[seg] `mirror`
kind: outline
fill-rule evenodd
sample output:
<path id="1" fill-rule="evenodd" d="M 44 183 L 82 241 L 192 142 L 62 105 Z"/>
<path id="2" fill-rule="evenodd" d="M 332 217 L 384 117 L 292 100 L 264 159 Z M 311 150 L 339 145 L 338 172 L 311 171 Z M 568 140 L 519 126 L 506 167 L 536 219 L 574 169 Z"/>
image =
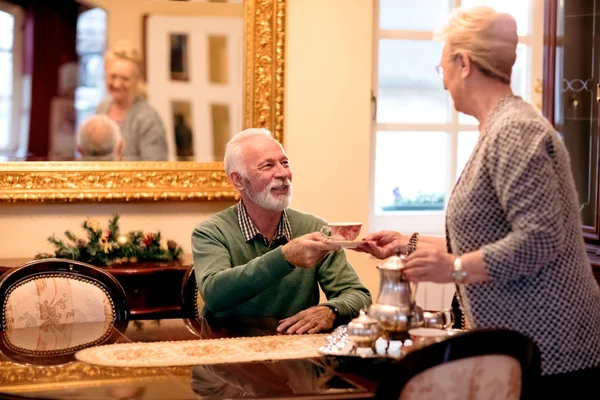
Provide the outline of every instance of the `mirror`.
<path id="1" fill-rule="evenodd" d="M 153 161 L 93 162 L 72 161 L 67 157 L 58 157 L 59 161 L 13 161 L 0 163 L 0 202 L 86 202 L 184 200 L 231 200 L 239 198 L 222 170 L 222 148 L 232 134 L 247 127 L 267 127 L 280 142 L 283 135 L 283 81 L 285 0 L 251 0 L 210 3 L 193 1 L 131 0 L 147 13 L 140 14 L 139 26 L 144 27 L 143 37 L 148 81 L 148 100 L 157 111 L 163 121 L 167 135 L 169 160 L 181 160 L 164 162 Z M 208 39 L 202 53 L 212 53 L 218 62 L 212 64 L 201 61 L 197 33 L 171 27 L 179 20 L 210 17 L 186 15 L 186 7 L 192 6 L 196 11 L 200 5 L 209 7 L 210 14 L 223 15 L 235 25 L 234 15 L 240 19 L 238 45 L 228 45 L 236 41 L 222 32 L 204 32 Z M 96 10 L 102 4 L 108 19 L 108 42 L 117 41 L 110 23 L 118 24 L 109 5 L 117 3 L 107 0 L 86 1 L 88 9 Z M 89 56 L 86 63 L 79 63 L 79 86 L 84 78 L 98 72 L 98 56 L 93 63 Z M 75 119 L 82 120 L 96 111 L 91 100 L 77 108 Z M 213 83 L 221 89 L 203 98 L 196 94 L 209 92 Z M 42 147 L 44 140 L 30 141 L 29 150 Z M 236 51 L 244 51 L 237 56 L 239 67 L 224 59 L 233 57 Z M 209 79 L 203 90 L 195 90 L 202 85 L 198 76 Z M 19 84 L 25 87 L 32 84 L 24 79 Z M 60 141 L 45 140 L 46 147 Z M 23 0 L 9 0 L 14 3 L 31 3 Z M 0 19 L 5 13 L 5 8 L 0 8 Z M 70 146 L 62 144 L 55 147 L 66 149 Z M 9 2 L 0 0 L 0 7 Z M 34 127 L 30 126 L 28 131 L 33 133 Z M 222 97 L 226 90 L 229 98 Z M 31 124 L 39 123 L 32 118 Z M 218 7 L 228 7 L 219 11 Z M 155 62 L 162 59 L 168 62 Z"/>

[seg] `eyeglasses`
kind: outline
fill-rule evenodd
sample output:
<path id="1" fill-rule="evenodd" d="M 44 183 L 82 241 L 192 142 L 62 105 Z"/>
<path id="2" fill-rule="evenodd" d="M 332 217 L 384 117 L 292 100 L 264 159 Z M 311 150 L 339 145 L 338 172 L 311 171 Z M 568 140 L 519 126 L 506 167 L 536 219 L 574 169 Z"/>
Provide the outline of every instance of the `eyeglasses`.
<path id="1" fill-rule="evenodd" d="M 443 67 L 441 65 L 437 65 L 435 68 L 438 75 L 440 79 L 443 79 L 444 74 Z"/>

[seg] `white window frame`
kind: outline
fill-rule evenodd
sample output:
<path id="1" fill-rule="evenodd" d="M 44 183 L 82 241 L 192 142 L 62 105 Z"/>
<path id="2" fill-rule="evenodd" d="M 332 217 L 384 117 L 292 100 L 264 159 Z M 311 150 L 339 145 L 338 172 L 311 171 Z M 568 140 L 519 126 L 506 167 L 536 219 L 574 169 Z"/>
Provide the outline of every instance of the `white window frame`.
<path id="1" fill-rule="evenodd" d="M 376 139 L 378 131 L 437 132 L 450 132 L 448 150 L 449 163 L 447 172 L 446 204 L 456 180 L 458 137 L 459 132 L 478 130 L 477 125 L 458 124 L 458 113 L 452 108 L 450 123 L 432 124 L 377 123 L 374 111 L 372 118 L 370 149 L 370 202 L 369 207 L 370 231 L 388 230 L 399 230 L 404 233 L 419 232 L 424 235 L 441 236 L 445 235 L 445 213 L 446 203 L 443 211 L 402 211 L 388 212 L 378 215 L 375 211 L 375 189 Z M 530 78 L 528 86 L 529 99 L 532 103 L 541 107 L 541 94 L 540 85 L 543 74 L 543 42 L 544 0 L 531 0 L 531 27 L 529 35 L 519 37 L 519 43 L 529 46 Z M 375 102 L 378 97 L 378 80 L 379 40 L 384 39 L 393 39 L 433 41 L 433 31 L 397 30 L 383 30 L 379 28 L 379 0 L 374 0 L 374 16 L 372 92 Z M 419 169 L 427 168 L 426 164 L 414 166 L 414 171 L 398 171 L 398 173 L 418 173 Z M 454 7 L 460 7 L 460 0 L 454 0 Z M 430 69 L 435 73 L 433 64 Z"/>
<path id="2" fill-rule="evenodd" d="M 11 117 L 11 127 L 8 145 L 4 148 L 0 148 L 0 153 L 15 154 L 21 144 L 21 131 L 20 126 L 21 121 L 22 99 L 23 41 L 23 34 L 24 14 L 23 10 L 20 6 L 6 2 L 0 1 L 0 10 L 13 16 L 14 20 L 13 45 L 12 49 L 13 79 Z"/>

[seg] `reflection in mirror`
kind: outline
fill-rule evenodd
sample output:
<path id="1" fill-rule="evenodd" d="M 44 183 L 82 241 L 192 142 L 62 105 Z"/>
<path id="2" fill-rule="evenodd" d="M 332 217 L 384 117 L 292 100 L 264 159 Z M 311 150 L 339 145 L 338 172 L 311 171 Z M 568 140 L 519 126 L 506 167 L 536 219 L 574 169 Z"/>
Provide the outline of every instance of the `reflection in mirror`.
<path id="1" fill-rule="evenodd" d="M 0 0 L 0 11 L 10 16 L 11 24 L 0 23 L 3 39 L 7 39 L 0 58 L 0 91 L 3 102 L 0 114 L 0 161 L 57 160 L 73 159 L 75 155 L 75 137 L 76 127 L 87 116 L 91 115 L 103 94 L 103 59 L 106 31 L 106 11 L 72 0 L 53 2 L 38 0 Z M 11 90 L 2 94 L 8 86 Z M 49 38 L 54 45 L 48 45 Z"/>
<path id="2" fill-rule="evenodd" d="M 222 161 L 224 145 L 234 134 L 242 130 L 243 116 L 242 94 L 243 52 L 243 20 L 238 18 L 195 16 L 150 15 L 145 21 L 145 28 L 147 56 L 146 61 L 148 81 L 148 100 L 156 109 L 166 126 L 169 160 L 190 161 Z M 184 143 L 192 147 L 184 151 L 181 139 L 190 134 L 192 138 Z M 163 41 L 163 37 L 169 37 L 170 41 Z M 189 108 L 181 109 L 183 103 Z M 162 61 L 166 59 L 171 61 L 167 64 Z"/>
<path id="3" fill-rule="evenodd" d="M 144 49 L 133 46 L 123 57 L 133 63 L 132 71 L 110 67 L 109 53 L 122 38 L 117 37 L 107 49 L 107 18 L 115 11 L 109 2 L 98 2 L 108 9 L 93 7 L 94 1 L 70 0 L 51 2 L 44 0 L 0 0 L 0 140 L 0 161 L 66 161 L 83 159 L 77 148 L 76 132 L 85 120 L 96 113 L 105 113 L 119 125 L 126 142 L 123 161 L 186 161 L 209 162 L 222 160 L 223 146 L 231 136 L 243 128 L 243 17 L 243 1 L 203 2 L 181 2 L 186 9 L 179 15 L 162 15 L 146 2 L 132 2 L 131 12 L 146 16 L 143 34 Z M 116 98 L 132 84 L 145 78 L 148 88 L 147 102 L 162 124 L 163 150 L 146 151 L 136 137 L 144 134 L 139 132 L 130 133 L 132 122 L 128 115 L 129 110 L 113 106 Z M 177 114 L 176 104 L 187 104 L 183 117 Z M 49 36 L 58 46 L 46 46 Z M 182 134 L 192 134 L 181 142 Z M 24 40 L 26 34 L 32 36 L 31 40 Z M 237 6 L 239 11 L 231 12 Z"/>
<path id="4" fill-rule="evenodd" d="M 188 51 L 188 36 L 185 34 L 170 33 L 170 80 L 189 81 Z"/>
<path id="5" fill-rule="evenodd" d="M 213 129 L 212 133 L 213 139 L 213 152 L 216 158 L 222 160 L 224 156 L 225 147 L 230 138 L 231 126 L 229 108 L 227 104 L 211 104 L 211 115 L 213 123 Z"/>
<path id="6" fill-rule="evenodd" d="M 194 156 L 192 122 L 191 107 L 190 102 L 184 101 L 173 101 L 172 105 L 174 125 L 173 127 L 175 138 L 177 157 L 178 161 L 187 161 L 194 160 Z"/>

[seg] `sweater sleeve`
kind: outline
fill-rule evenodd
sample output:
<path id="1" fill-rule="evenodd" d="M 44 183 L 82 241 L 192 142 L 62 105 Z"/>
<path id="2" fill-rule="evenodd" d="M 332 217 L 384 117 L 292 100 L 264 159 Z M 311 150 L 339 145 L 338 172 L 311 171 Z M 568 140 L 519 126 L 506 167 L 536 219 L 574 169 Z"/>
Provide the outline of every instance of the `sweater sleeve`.
<path id="1" fill-rule="evenodd" d="M 168 147 L 166 139 L 166 133 L 164 125 L 158 113 L 153 108 L 149 108 L 140 114 L 136 122 L 136 126 L 138 142 L 139 156 L 141 161 L 168 161 Z M 125 142 L 125 146 L 129 145 Z"/>
<path id="2" fill-rule="evenodd" d="M 360 281 L 355 271 L 347 259 L 344 250 L 339 251 L 328 254 L 318 267 L 317 276 L 320 285 L 328 300 L 325 304 L 331 305 L 338 309 L 340 317 L 339 323 L 346 323 L 357 316 L 362 308 L 367 308 L 372 304 L 372 300 L 370 292 Z"/>
<path id="3" fill-rule="evenodd" d="M 558 169 L 567 167 L 557 162 L 556 152 L 563 151 L 561 145 L 546 132 L 547 128 L 537 121 L 519 121 L 508 125 L 498 133 L 490 147 L 485 161 L 491 177 L 491 181 L 499 202 L 511 227 L 510 232 L 500 240 L 482 247 L 484 263 L 492 279 L 502 281 L 514 280 L 523 276 L 534 275 L 544 266 L 556 259 L 564 239 L 564 231 L 561 221 L 563 215 L 558 197 L 559 173 Z"/>
<path id="4" fill-rule="evenodd" d="M 223 312 L 244 303 L 278 282 L 294 270 L 293 266 L 287 262 L 280 247 L 250 261 L 243 265 L 233 266 L 224 236 L 217 230 L 200 226 L 193 231 L 192 238 L 192 248 L 197 285 L 207 308 L 213 312 Z"/>

